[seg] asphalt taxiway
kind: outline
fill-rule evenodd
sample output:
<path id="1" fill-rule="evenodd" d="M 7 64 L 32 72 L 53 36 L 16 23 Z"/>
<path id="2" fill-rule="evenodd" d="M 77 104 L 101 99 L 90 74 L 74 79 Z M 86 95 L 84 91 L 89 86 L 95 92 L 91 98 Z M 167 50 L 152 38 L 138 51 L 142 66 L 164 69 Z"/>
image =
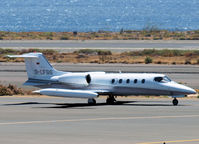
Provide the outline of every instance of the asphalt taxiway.
<path id="1" fill-rule="evenodd" d="M 198 123 L 199 119 L 199 99 L 181 99 L 179 106 L 173 106 L 171 103 L 171 99 L 164 98 L 160 99 L 152 98 L 154 99 L 138 98 L 118 98 L 119 102 L 115 105 L 106 105 L 104 97 L 96 100 L 98 104 L 94 106 L 90 106 L 86 104 L 86 100 L 82 99 L 52 98 L 54 97 L 14 97 L 0 97 L 0 143 L 13 144 L 34 144 L 38 143 L 53 144 L 67 144 L 65 143 L 75 144 L 79 143 L 84 144 L 100 144 L 104 143 L 115 144 L 163 144 L 164 142 L 167 144 L 177 143 L 182 144 L 194 144 L 199 143 L 199 127 Z"/>
<path id="2" fill-rule="evenodd" d="M 9 48 L 21 50 L 24 49 L 34 48 L 51 49 L 55 49 L 61 52 L 72 52 L 76 50 L 88 48 L 89 49 L 103 49 L 110 50 L 116 52 L 120 52 L 136 50 L 151 49 L 155 48 L 158 49 L 169 49 L 190 50 L 197 50 L 199 47 L 199 41 L 193 40 L 1 40 L 0 43 L 0 48 Z"/>

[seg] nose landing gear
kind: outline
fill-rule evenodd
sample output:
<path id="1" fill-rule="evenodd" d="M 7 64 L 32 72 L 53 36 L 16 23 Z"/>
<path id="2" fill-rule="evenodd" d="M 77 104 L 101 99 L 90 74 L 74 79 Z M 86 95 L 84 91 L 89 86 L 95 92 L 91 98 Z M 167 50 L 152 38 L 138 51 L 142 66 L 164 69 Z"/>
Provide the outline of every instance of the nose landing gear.
<path id="1" fill-rule="evenodd" d="M 178 105 L 178 101 L 175 97 L 172 102 L 174 106 L 177 106 Z"/>

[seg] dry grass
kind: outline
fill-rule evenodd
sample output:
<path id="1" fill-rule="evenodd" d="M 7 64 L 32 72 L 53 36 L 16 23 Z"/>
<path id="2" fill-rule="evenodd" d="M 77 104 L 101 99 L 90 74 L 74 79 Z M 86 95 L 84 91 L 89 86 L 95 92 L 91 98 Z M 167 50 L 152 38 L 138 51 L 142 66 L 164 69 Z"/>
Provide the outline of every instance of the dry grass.
<path id="1" fill-rule="evenodd" d="M 21 89 L 22 88 L 17 88 L 16 86 L 9 84 L 8 86 L 0 85 L 0 96 L 9 95 L 9 96 L 14 95 L 20 95 L 29 94 L 29 92 Z"/>
<path id="2" fill-rule="evenodd" d="M 199 30 L 191 31 L 173 31 L 161 30 L 150 28 L 148 29 L 138 31 L 132 30 L 122 30 L 119 32 L 102 31 L 94 32 L 12 32 L 0 31 L 0 40 L 199 40 Z"/>
<path id="3" fill-rule="evenodd" d="M 105 63 L 121 63 L 130 64 L 145 63 L 145 58 L 148 56 L 133 56 L 123 55 L 119 53 L 114 53 L 111 55 L 89 55 L 73 53 L 62 53 L 60 57 L 59 55 L 53 56 L 47 56 L 47 57 L 51 62 L 55 62 L 62 63 L 60 62 L 77 63 L 98 63 L 100 64 Z M 188 64 L 198 64 L 197 61 L 199 58 L 199 56 L 194 57 L 178 56 L 172 57 L 156 56 L 152 56 L 153 62 L 151 63 L 158 64 L 185 64 L 187 60 L 191 62 Z M 53 59 L 52 57 L 57 57 Z"/>
<path id="4" fill-rule="evenodd" d="M 14 59 L 16 58 L 9 58 L 4 55 L 11 54 L 21 54 L 35 51 L 36 52 L 42 52 L 47 58 L 50 62 L 63 63 L 61 62 L 76 63 L 101 63 L 99 64 L 106 63 L 122 63 L 129 64 L 146 63 L 145 59 L 149 56 L 152 60 L 152 63 L 155 64 L 190 64 L 198 65 L 199 63 L 199 50 L 193 50 L 195 51 L 189 50 L 162 50 L 148 49 L 140 51 L 135 51 L 119 53 L 113 53 L 107 50 L 95 50 L 87 49 L 76 51 L 72 53 L 58 53 L 57 51 L 53 50 L 32 49 L 19 51 L 11 51 L 4 49 L 0 49 L 0 62 L 22 62 L 25 60 L 21 58 Z"/>
<path id="5" fill-rule="evenodd" d="M 17 86 L 10 84 L 8 85 L 0 85 L 0 96 L 11 96 L 16 95 L 21 96 L 25 95 L 32 96 L 36 95 L 38 96 L 40 95 L 36 93 L 32 93 L 32 92 L 31 90 L 21 89 L 23 88 L 18 88 Z"/>

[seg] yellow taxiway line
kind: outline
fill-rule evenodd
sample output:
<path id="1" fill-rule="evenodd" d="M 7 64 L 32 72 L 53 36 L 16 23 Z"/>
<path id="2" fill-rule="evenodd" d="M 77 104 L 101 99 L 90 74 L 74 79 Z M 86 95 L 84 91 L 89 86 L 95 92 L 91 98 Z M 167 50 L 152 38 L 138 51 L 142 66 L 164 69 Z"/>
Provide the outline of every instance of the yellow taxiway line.
<path id="1" fill-rule="evenodd" d="M 199 142 L 199 139 L 193 139 L 189 140 L 181 140 L 167 141 L 163 141 L 155 142 L 151 142 L 137 143 L 138 144 L 162 144 L 166 143 L 164 144 L 172 143 L 176 143 L 189 142 Z"/>

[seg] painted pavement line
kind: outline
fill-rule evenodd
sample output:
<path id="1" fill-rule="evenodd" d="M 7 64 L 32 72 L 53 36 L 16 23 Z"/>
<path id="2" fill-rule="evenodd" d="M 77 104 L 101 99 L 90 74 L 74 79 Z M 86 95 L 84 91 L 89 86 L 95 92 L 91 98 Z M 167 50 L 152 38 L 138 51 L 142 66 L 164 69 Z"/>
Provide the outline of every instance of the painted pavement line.
<path id="1" fill-rule="evenodd" d="M 189 140 L 181 140 L 167 141 L 163 141 L 155 142 L 151 142 L 137 143 L 138 144 L 161 144 L 166 143 L 164 144 L 171 143 L 178 143 L 182 142 L 180 143 L 185 142 L 199 142 L 199 139 L 193 139 Z"/>

